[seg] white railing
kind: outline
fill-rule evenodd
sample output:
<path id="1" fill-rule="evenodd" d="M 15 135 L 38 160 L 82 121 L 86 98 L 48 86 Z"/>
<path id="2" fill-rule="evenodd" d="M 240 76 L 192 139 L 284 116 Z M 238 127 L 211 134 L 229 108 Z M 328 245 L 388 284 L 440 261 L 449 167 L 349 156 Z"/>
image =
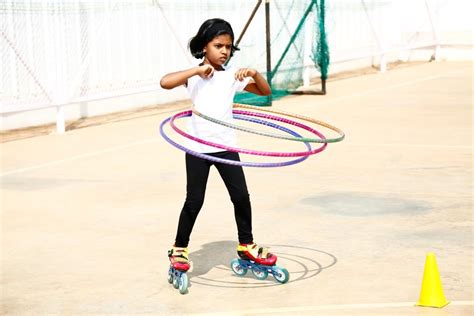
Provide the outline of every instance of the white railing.
<path id="1" fill-rule="evenodd" d="M 84 107 L 93 102 L 95 108 L 103 100 L 146 94 L 147 98 L 127 99 L 126 108 L 135 108 L 187 97 L 184 90 L 170 94 L 159 87 L 159 80 L 164 73 L 186 67 L 195 61 L 187 51 L 187 42 L 206 18 L 221 17 L 231 22 L 238 36 L 257 1 L 245 0 L 224 1 L 220 0 L 139 0 L 122 1 L 102 0 L 97 1 L 49 0 L 0 1 L 0 52 L 1 56 L 0 93 L 0 114 L 4 122 L 14 120 L 18 113 L 56 107 L 57 132 L 62 133 L 65 129 L 65 119 L 100 112 L 71 110 L 74 106 Z M 330 72 L 337 71 L 337 65 L 358 59 L 372 58 L 382 72 L 386 70 L 386 63 L 392 60 L 406 60 L 414 50 L 428 48 L 437 60 L 444 45 L 465 45 L 472 48 L 471 2 L 467 0 L 327 0 L 326 27 L 331 56 Z M 251 65 L 265 72 L 265 21 L 263 6 L 257 13 L 241 43 L 241 49 L 232 62 L 242 65 Z M 303 11 L 311 0 L 270 0 L 272 32 L 291 34 L 299 18 L 295 13 Z M 318 75 L 308 57 L 310 40 L 303 49 L 306 67 L 304 82 L 308 84 L 310 78 Z M 277 60 L 285 43 L 273 43 L 272 60 Z M 315 30 L 311 27 L 304 27 L 307 39 Z M 106 108 L 103 112 L 115 112 L 118 108 Z M 2 130 L 16 124 L 2 124 Z"/>
<path id="2" fill-rule="evenodd" d="M 432 8 L 433 5 L 426 0 L 416 1 L 401 0 L 397 1 L 374 1 L 360 0 L 348 16 L 340 8 L 338 11 L 338 3 L 334 3 L 334 7 L 328 9 L 329 13 L 334 12 L 335 23 L 333 27 L 334 36 L 330 37 L 332 42 L 336 42 L 340 45 L 332 45 L 332 59 L 334 63 L 369 57 L 378 57 L 380 71 L 386 71 L 387 54 L 397 52 L 411 51 L 416 49 L 436 47 L 440 45 L 437 33 L 435 17 L 431 9 L 438 11 L 439 7 Z M 338 20 L 344 20 L 350 23 L 338 24 Z M 348 43 L 341 47 L 340 43 Z M 352 31 L 353 37 L 348 36 Z"/>

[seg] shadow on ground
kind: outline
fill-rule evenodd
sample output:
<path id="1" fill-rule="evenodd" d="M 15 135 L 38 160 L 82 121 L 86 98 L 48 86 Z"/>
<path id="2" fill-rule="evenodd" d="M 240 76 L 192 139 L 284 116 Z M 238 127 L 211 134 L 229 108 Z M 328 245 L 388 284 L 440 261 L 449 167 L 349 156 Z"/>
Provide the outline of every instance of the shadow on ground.
<path id="1" fill-rule="evenodd" d="M 276 286 L 281 285 L 270 276 L 265 280 L 257 280 L 250 271 L 245 276 L 241 277 L 234 274 L 230 268 L 230 264 L 231 260 L 237 257 L 235 249 L 237 244 L 233 241 L 218 241 L 204 244 L 201 249 L 190 254 L 190 258 L 193 262 L 193 271 L 188 273 L 191 283 L 216 287 L 235 288 L 244 288 Z M 276 245 L 265 245 L 270 247 L 270 251 L 276 254 L 279 258 L 277 264 L 287 269 L 290 274 L 290 278 L 289 283 L 300 281 L 315 277 L 325 269 L 332 267 L 337 263 L 337 258 L 333 255 L 324 251 L 312 248 L 288 245 Z"/>

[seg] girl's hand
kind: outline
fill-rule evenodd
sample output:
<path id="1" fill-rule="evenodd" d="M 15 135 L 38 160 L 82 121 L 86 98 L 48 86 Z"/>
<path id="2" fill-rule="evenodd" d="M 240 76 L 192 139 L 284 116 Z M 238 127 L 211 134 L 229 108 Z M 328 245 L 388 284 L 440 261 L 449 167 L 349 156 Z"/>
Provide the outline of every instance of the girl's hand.
<path id="1" fill-rule="evenodd" d="M 202 78 L 207 79 L 211 78 L 215 70 L 212 66 L 208 64 L 204 64 L 204 65 L 198 67 L 198 75 Z"/>
<path id="2" fill-rule="evenodd" d="M 257 73 L 258 72 L 254 69 L 250 68 L 242 68 L 238 70 L 237 70 L 235 74 L 235 79 L 241 81 L 243 81 L 245 77 L 254 77 Z"/>

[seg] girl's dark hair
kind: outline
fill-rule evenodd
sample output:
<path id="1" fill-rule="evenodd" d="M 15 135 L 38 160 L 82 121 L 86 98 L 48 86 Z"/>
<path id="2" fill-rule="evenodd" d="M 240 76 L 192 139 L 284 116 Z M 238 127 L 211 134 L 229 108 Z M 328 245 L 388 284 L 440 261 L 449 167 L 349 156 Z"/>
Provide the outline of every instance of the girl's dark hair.
<path id="1" fill-rule="evenodd" d="M 227 34 L 231 36 L 232 42 L 230 57 L 232 57 L 235 51 L 240 50 L 233 44 L 234 40 L 234 34 L 231 25 L 226 21 L 219 18 L 207 19 L 203 24 L 202 24 L 197 33 L 189 42 L 189 48 L 192 54 L 195 58 L 199 59 L 203 58 L 206 54 L 202 51 L 206 45 L 216 37 L 220 35 Z"/>

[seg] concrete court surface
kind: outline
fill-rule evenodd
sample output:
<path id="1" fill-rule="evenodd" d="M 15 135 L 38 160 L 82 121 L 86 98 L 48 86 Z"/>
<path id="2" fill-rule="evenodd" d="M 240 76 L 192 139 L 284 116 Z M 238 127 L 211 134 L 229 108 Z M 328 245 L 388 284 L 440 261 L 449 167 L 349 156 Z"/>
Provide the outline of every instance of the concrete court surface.
<path id="1" fill-rule="evenodd" d="M 215 169 L 211 172 L 204 206 L 191 237 L 190 256 L 195 268 L 189 274 L 191 284 L 188 295 L 180 295 L 167 281 L 168 260 L 166 253 L 173 241 L 179 214 L 185 195 L 184 154 L 166 143 L 157 133 L 159 123 L 179 108 L 149 116 L 70 131 L 64 135 L 41 136 L 1 144 L 1 315 L 170 315 L 189 314 L 254 315 L 473 315 L 472 188 L 472 62 L 438 62 L 398 68 L 383 74 L 366 75 L 328 83 L 328 96 L 291 96 L 275 102 L 272 109 L 298 113 L 331 123 L 344 130 L 348 137 L 342 142 L 329 145 L 325 151 L 297 165 L 281 168 L 245 168 L 253 208 L 255 240 L 279 256 L 279 263 L 291 273 L 289 284 L 280 285 L 270 277 L 262 282 L 250 275 L 239 279 L 229 268 L 229 261 L 235 257 L 236 231 L 232 207 L 223 184 Z M 414 306 L 420 295 L 425 259 L 428 252 L 435 253 L 445 296 L 452 303 L 441 309 Z M 242 146 L 280 150 L 300 149 L 302 145 L 241 133 Z M 256 160 L 254 156 L 242 155 L 242 160 Z"/>

